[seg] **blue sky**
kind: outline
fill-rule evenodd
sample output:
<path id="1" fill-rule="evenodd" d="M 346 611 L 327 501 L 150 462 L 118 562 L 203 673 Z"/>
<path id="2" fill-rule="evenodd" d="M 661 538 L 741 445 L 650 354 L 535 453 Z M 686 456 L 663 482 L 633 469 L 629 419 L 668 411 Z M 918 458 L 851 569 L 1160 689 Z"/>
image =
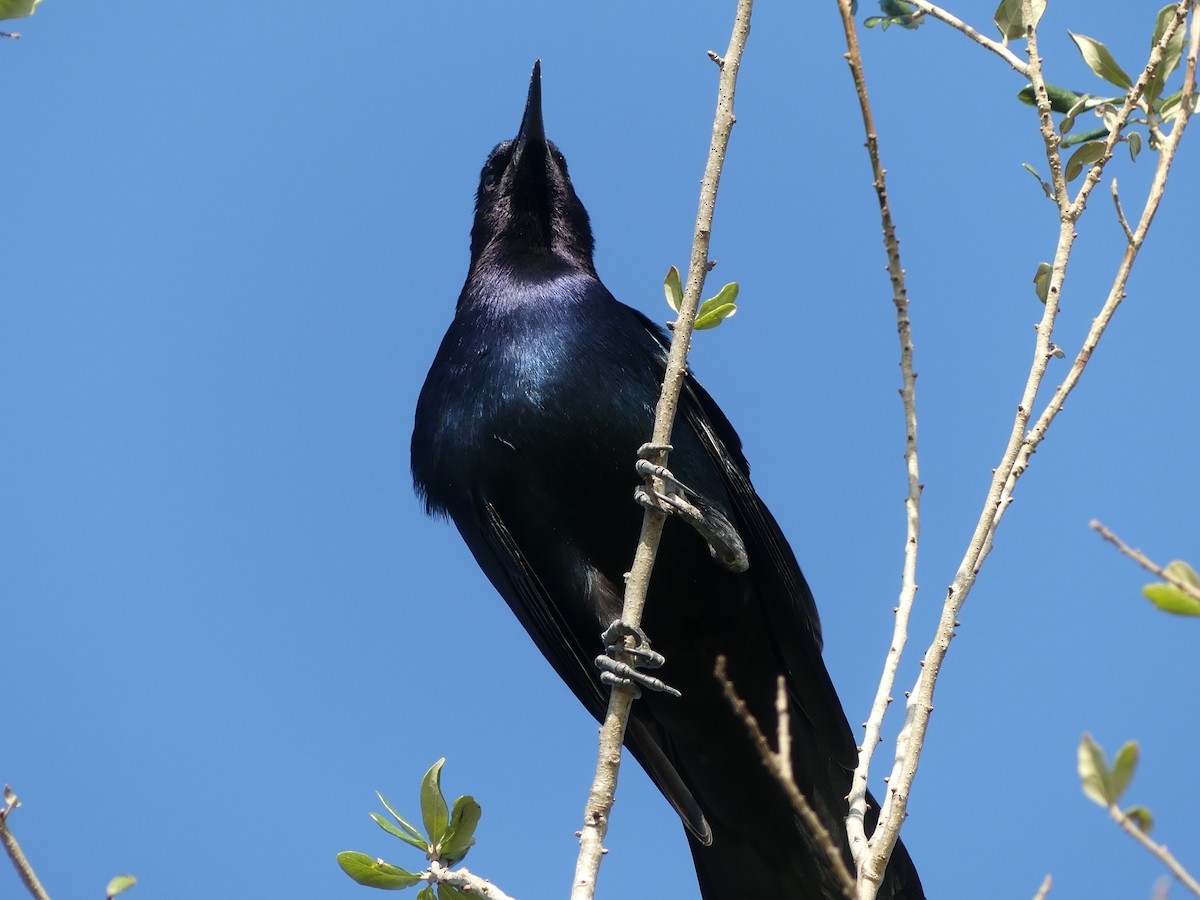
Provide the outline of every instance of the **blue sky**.
<path id="1" fill-rule="evenodd" d="M 543 59 L 546 129 L 563 150 L 598 237 L 597 268 L 615 295 L 663 320 L 662 274 L 686 261 L 715 97 L 716 70 L 703 53 L 727 44 L 733 3 L 485 4 L 151 4 L 128 9 L 49 1 L 0 48 L 5 138 L 3 300 L 0 304 L 0 577 L 6 695 L 0 775 L 26 802 L 11 822 L 53 897 L 99 897 L 111 874 L 135 872 L 137 897 L 363 897 L 333 862 L 337 851 L 356 848 L 408 866 L 419 862 L 368 820 L 376 788 L 414 815 L 419 775 L 444 754 L 447 793 L 474 793 L 485 813 L 468 865 L 524 900 L 565 896 L 595 748 L 595 728 L 535 650 L 448 525 L 424 518 L 411 491 L 407 449 L 415 399 L 464 278 L 474 188 L 488 149 L 517 131 L 531 62 Z M 1094 516 L 1159 560 L 1200 557 L 1197 546 L 1195 220 L 1200 154 L 1189 136 L 1117 322 L 1026 476 L 966 610 L 945 670 L 905 835 L 931 897 L 1024 898 L 1052 871 L 1058 896 L 1147 897 L 1159 868 L 1080 793 L 1073 763 L 1080 734 L 1090 730 L 1109 751 L 1138 737 L 1144 761 L 1128 798 L 1154 810 L 1158 834 L 1195 870 L 1194 787 L 1196 624 L 1155 613 L 1138 592 L 1149 578 L 1086 528 Z M 853 723 L 864 719 L 890 630 L 903 544 L 903 444 L 896 343 L 874 196 L 833 1 L 816 5 L 764 4 L 755 13 L 714 233 L 715 280 L 741 283 L 740 315 L 694 342 L 693 367 L 742 433 L 758 487 L 790 537 L 824 614 L 827 662 Z M 919 31 L 861 35 L 913 300 L 925 490 L 920 604 L 903 679 L 911 682 L 1012 422 L 1040 311 L 1030 278 L 1053 251 L 1057 215 L 1020 163 L 1042 159 L 1033 112 L 1015 101 L 1019 75 L 934 22 Z M 633 764 L 624 769 L 600 895 L 697 897 L 682 828 Z M 1068 0 L 1051 5 L 1041 29 L 1049 79 L 1080 89 L 1103 90 L 1068 42 L 1068 28 L 1107 41 L 1127 70 L 1137 71 L 1148 47 L 1152 7 Z M 1057 342 L 1076 348 L 1110 283 L 1123 242 L 1105 190 L 1097 191 L 1069 272 Z M 1114 165 L 1131 216 L 1152 170 L 1150 153 Z M 954 7 L 982 29 L 992 3 Z M 0 866 L 0 893 L 19 888 Z"/>

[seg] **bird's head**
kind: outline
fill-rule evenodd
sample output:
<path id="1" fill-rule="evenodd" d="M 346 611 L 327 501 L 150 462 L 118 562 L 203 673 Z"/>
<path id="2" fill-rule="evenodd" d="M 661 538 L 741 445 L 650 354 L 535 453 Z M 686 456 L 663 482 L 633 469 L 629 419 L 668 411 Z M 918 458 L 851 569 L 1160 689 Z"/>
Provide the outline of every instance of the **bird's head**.
<path id="1" fill-rule="evenodd" d="M 501 257 L 518 265 L 551 265 L 556 258 L 595 274 L 592 259 L 594 244 L 588 216 L 571 183 L 563 154 L 546 138 L 543 124 L 539 59 L 534 66 L 520 129 L 515 139 L 502 142 L 494 148 L 483 167 L 476 199 L 476 210 L 471 243 L 472 266 Z"/>

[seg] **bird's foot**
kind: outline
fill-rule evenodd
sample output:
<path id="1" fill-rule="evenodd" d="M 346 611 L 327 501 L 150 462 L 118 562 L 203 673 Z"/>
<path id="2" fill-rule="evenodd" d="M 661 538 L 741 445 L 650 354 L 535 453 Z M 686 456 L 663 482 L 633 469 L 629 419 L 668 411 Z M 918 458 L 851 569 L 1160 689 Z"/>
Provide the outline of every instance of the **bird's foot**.
<path id="1" fill-rule="evenodd" d="M 635 697 L 640 697 L 642 687 L 679 698 L 681 693 L 661 680 L 642 672 L 641 668 L 660 668 L 665 662 L 665 657 L 651 649 L 649 640 L 643 630 L 618 618 L 601 635 L 607 654 L 596 657 L 595 663 L 601 672 L 600 679 L 606 684 L 631 688 Z M 623 653 L 635 659 L 631 666 L 619 658 Z M 633 637 L 637 642 L 632 646 L 626 646 L 625 637 Z"/>
<path id="2" fill-rule="evenodd" d="M 701 495 L 681 482 L 664 466 L 653 463 L 647 458 L 669 448 L 662 445 L 644 444 L 639 450 L 639 458 L 635 466 L 636 470 L 649 483 L 635 488 L 635 501 L 644 507 L 679 516 L 696 530 L 707 543 L 712 557 L 731 572 L 744 572 L 749 568 L 749 563 L 744 544 L 736 529 L 725 516 L 714 509 L 706 509 L 690 501 L 686 494 L 701 500 Z M 665 487 L 662 492 L 648 485 L 652 478 L 659 478 Z"/>

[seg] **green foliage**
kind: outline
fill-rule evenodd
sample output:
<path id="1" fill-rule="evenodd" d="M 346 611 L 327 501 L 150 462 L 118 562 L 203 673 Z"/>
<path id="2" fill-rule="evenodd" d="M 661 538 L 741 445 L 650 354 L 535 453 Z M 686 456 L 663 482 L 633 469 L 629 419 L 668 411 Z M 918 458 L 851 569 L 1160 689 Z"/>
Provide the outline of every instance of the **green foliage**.
<path id="1" fill-rule="evenodd" d="M 1035 287 L 1035 291 L 1040 301 L 1045 304 L 1047 300 L 1052 271 L 1052 266 L 1048 263 L 1044 262 L 1040 262 L 1033 280 Z"/>
<path id="2" fill-rule="evenodd" d="M 1107 808 L 1117 804 L 1131 782 L 1139 757 L 1139 748 L 1136 742 L 1127 742 L 1117 753 L 1110 768 L 1103 750 L 1090 735 L 1085 733 L 1081 739 L 1078 750 L 1078 769 L 1084 794 L 1099 805 Z"/>
<path id="3" fill-rule="evenodd" d="M 376 794 L 395 823 L 375 812 L 370 813 L 371 817 L 384 831 L 423 852 L 427 858 L 449 868 L 461 861 L 475 843 L 474 834 L 481 817 L 481 807 L 471 796 L 460 796 L 450 808 L 440 786 L 440 775 L 445 762 L 444 758 L 437 761 L 423 776 L 419 791 L 424 834 L 397 813 L 381 794 Z M 384 890 L 399 890 L 414 886 L 433 877 L 426 873 L 413 873 L 360 852 L 345 851 L 337 855 L 337 863 L 347 875 L 359 884 Z M 447 885 L 437 884 L 436 895 L 433 887 L 427 884 L 418 893 L 418 900 L 457 900 L 468 896 Z"/>
<path id="4" fill-rule="evenodd" d="M 40 0 L 0 0 L 0 20 L 27 17 L 33 15 Z"/>
<path id="5" fill-rule="evenodd" d="M 1026 32 L 1026 25 L 1023 15 L 1023 0 L 1002 0 L 994 15 L 993 20 L 1005 41 L 1018 39 L 1024 37 Z M 1045 12 L 1046 0 L 1034 0 L 1032 7 L 1034 28 Z"/>
<path id="6" fill-rule="evenodd" d="M 884 15 L 880 16 L 870 17 L 864 20 L 864 25 L 869 28 L 879 25 L 885 31 L 892 25 L 898 25 L 903 28 L 911 30 L 918 28 L 924 20 L 924 14 L 920 12 L 913 6 L 903 0 L 879 0 L 879 6 Z"/>
<path id="7" fill-rule="evenodd" d="M 712 298 L 705 301 L 699 306 L 694 324 L 694 330 L 705 330 L 717 327 L 726 319 L 736 314 L 737 308 L 735 302 L 739 289 L 737 283 L 728 283 Z M 682 302 L 683 292 L 680 273 L 676 267 L 671 266 L 664 281 L 664 290 L 667 303 L 674 312 L 678 313 Z"/>
<path id="8" fill-rule="evenodd" d="M 1158 608 L 1170 613 L 1183 616 L 1200 616 L 1200 603 L 1190 594 L 1167 582 L 1159 582 L 1144 586 L 1142 592 Z M 1164 568 L 1165 574 L 1174 580 L 1192 588 L 1193 592 L 1200 593 L 1200 577 L 1190 565 L 1180 560 L 1174 560 Z"/>
<path id="9" fill-rule="evenodd" d="M 1085 62 L 1097 76 L 1125 90 L 1132 88 L 1133 82 L 1129 75 L 1120 67 L 1106 45 L 1087 36 L 1068 31 L 1069 35 L 1075 43 Z"/>
<path id="10" fill-rule="evenodd" d="M 127 874 L 117 876 L 110 880 L 106 888 L 106 899 L 110 900 L 117 895 L 122 893 L 135 885 L 138 882 L 135 876 Z"/>

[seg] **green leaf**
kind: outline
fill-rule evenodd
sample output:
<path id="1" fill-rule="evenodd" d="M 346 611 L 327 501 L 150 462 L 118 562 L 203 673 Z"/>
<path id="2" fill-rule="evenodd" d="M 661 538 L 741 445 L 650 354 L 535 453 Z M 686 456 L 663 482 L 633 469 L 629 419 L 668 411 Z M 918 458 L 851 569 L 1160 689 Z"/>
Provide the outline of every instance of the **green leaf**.
<path id="1" fill-rule="evenodd" d="M 1187 562 L 1180 560 L 1174 560 L 1164 567 L 1164 572 L 1170 577 L 1200 593 L 1200 576 Z"/>
<path id="2" fill-rule="evenodd" d="M 1135 162 L 1141 150 L 1142 142 L 1141 135 L 1135 131 L 1128 134 L 1127 141 L 1131 158 L 1131 161 Z"/>
<path id="3" fill-rule="evenodd" d="M 1052 266 L 1045 262 L 1040 262 L 1033 280 L 1035 287 L 1035 291 L 1040 301 L 1045 304 L 1047 301 L 1052 271 Z"/>
<path id="4" fill-rule="evenodd" d="M 1002 0 L 994 15 L 994 21 L 1005 40 L 1015 40 L 1025 36 L 1026 30 L 1023 15 L 1023 0 Z M 1045 10 L 1047 0 L 1034 0 L 1032 5 L 1034 18 L 1033 24 L 1036 28 Z"/>
<path id="5" fill-rule="evenodd" d="M 1069 183 L 1081 174 L 1085 166 L 1089 168 L 1103 157 L 1105 149 L 1105 143 L 1098 141 L 1094 141 L 1082 145 L 1069 157 L 1065 170 L 1065 178 Z"/>
<path id="6" fill-rule="evenodd" d="M 699 307 L 694 325 L 696 330 L 704 330 L 717 327 L 723 320 L 732 316 L 737 312 L 735 301 L 739 291 L 738 283 L 728 283 L 712 298 L 706 301 Z"/>
<path id="7" fill-rule="evenodd" d="M 1167 77 L 1177 68 L 1181 59 L 1186 37 L 1186 28 L 1181 24 L 1174 32 L 1166 47 L 1162 60 L 1153 77 L 1147 85 L 1145 94 L 1148 103 L 1153 104 L 1159 97 Z M 1151 48 L 1157 45 L 1165 33 L 1168 26 L 1174 18 L 1176 9 L 1175 5 L 1171 4 L 1159 11 L 1151 41 Z"/>
<path id="8" fill-rule="evenodd" d="M 378 790 L 376 794 L 384 807 L 400 825 L 414 840 L 408 842 L 425 849 L 431 843 L 420 831 L 400 816 Z"/>
<path id="9" fill-rule="evenodd" d="M 137 882 L 136 876 L 126 874 L 117 876 L 110 880 L 106 888 L 106 896 L 110 899 L 134 886 Z"/>
<path id="10" fill-rule="evenodd" d="M 1131 820 L 1134 825 L 1145 834 L 1149 834 L 1154 824 L 1153 816 L 1147 808 L 1140 806 L 1136 806 L 1124 811 L 1124 815 Z"/>
<path id="11" fill-rule="evenodd" d="M 471 796 L 461 796 L 455 801 L 446 834 L 440 845 L 440 855 L 446 864 L 451 866 L 462 860 L 475 842 L 474 834 L 481 817 L 481 807 Z"/>
<path id="12" fill-rule="evenodd" d="M 1063 135 L 1067 134 L 1073 126 L 1077 116 L 1086 111 L 1089 107 L 1089 102 L 1092 98 L 1088 95 L 1084 95 L 1070 108 L 1060 123 L 1059 129 L 1059 133 Z"/>
<path id="13" fill-rule="evenodd" d="M 1082 144 L 1099 139 L 1106 140 L 1109 133 L 1108 129 L 1102 127 L 1078 133 L 1074 133 L 1064 138 L 1061 142 L 1061 147 L 1065 148 Z"/>
<path id="14" fill-rule="evenodd" d="M 1089 68 L 1101 78 L 1126 90 L 1130 89 L 1134 84 L 1126 72 L 1118 65 L 1108 49 L 1104 44 L 1089 37 L 1068 32 Z"/>
<path id="15" fill-rule="evenodd" d="M 440 778 L 441 770 L 446 760 L 442 757 L 427 772 L 422 780 L 420 793 L 423 822 L 431 843 L 436 844 L 442 842 L 448 823 L 448 807 L 440 786 Z"/>
<path id="16" fill-rule="evenodd" d="M 40 0 L 0 0 L 0 20 L 27 17 L 33 15 Z M 130 876 L 118 876 L 122 877 L 132 877 Z"/>
<path id="17" fill-rule="evenodd" d="M 1179 114 L 1182 96 L 1182 89 L 1163 99 L 1159 109 L 1159 115 L 1167 122 L 1174 120 Z M 1200 90 L 1192 93 L 1194 101 L 1200 99 Z"/>
<path id="18" fill-rule="evenodd" d="M 436 900 L 434 889 L 426 884 L 417 894 L 416 900 Z"/>
<path id="19" fill-rule="evenodd" d="M 885 15 L 881 17 L 870 17 L 863 22 L 868 28 L 879 24 L 885 32 L 891 25 L 895 24 L 907 29 L 914 29 L 920 26 L 924 19 L 924 15 L 918 14 L 915 7 L 903 0 L 879 0 L 880 9 Z"/>
<path id="20" fill-rule="evenodd" d="M 474 900 L 474 895 L 467 894 L 448 884 L 442 883 L 437 884 L 437 896 L 438 900 Z"/>
<path id="21" fill-rule="evenodd" d="M 664 289 L 667 303 L 674 312 L 678 313 L 682 302 L 683 292 L 679 270 L 675 266 L 671 266 L 664 281 Z"/>
<path id="22" fill-rule="evenodd" d="M 422 837 L 414 837 L 401 830 L 377 813 L 371 812 L 370 816 L 383 830 L 423 852 L 428 852 L 429 846 L 428 842 Z"/>
<path id="23" fill-rule="evenodd" d="M 1173 614 L 1187 616 L 1200 616 L 1200 603 L 1192 596 L 1169 583 L 1163 582 L 1144 586 L 1143 594 L 1159 608 Z M 1174 560 L 1163 569 L 1166 575 L 1191 588 L 1195 592 L 1200 592 L 1200 575 L 1187 563 L 1181 560 Z"/>
<path id="24" fill-rule="evenodd" d="M 357 883 L 365 886 L 387 890 L 400 890 L 413 886 L 423 880 L 421 876 L 391 865 L 360 852 L 345 851 L 338 854 L 337 861 L 342 870 Z"/>
<path id="25" fill-rule="evenodd" d="M 1142 590 L 1144 595 L 1157 607 L 1166 612 L 1177 615 L 1195 617 L 1200 616 L 1200 604 L 1192 597 L 1172 585 L 1165 583 L 1157 583 L 1144 586 Z"/>
<path id="26" fill-rule="evenodd" d="M 1102 807 L 1108 807 L 1114 802 L 1111 798 L 1110 781 L 1111 777 L 1103 750 L 1092 738 L 1089 733 L 1082 736 L 1078 749 L 1078 769 L 1084 794 Z"/>
<path id="27" fill-rule="evenodd" d="M 1110 782 L 1110 794 L 1113 803 L 1118 803 L 1128 787 L 1136 769 L 1139 758 L 1139 745 L 1134 741 L 1130 741 L 1121 747 L 1114 758 Z"/>
<path id="28" fill-rule="evenodd" d="M 1089 94 L 1082 94 L 1049 84 L 1045 84 L 1052 111 L 1063 113 L 1070 111 L 1076 104 L 1085 99 L 1091 99 Z M 1036 98 L 1032 85 L 1026 85 L 1017 95 L 1018 99 L 1028 105 L 1037 107 Z"/>

